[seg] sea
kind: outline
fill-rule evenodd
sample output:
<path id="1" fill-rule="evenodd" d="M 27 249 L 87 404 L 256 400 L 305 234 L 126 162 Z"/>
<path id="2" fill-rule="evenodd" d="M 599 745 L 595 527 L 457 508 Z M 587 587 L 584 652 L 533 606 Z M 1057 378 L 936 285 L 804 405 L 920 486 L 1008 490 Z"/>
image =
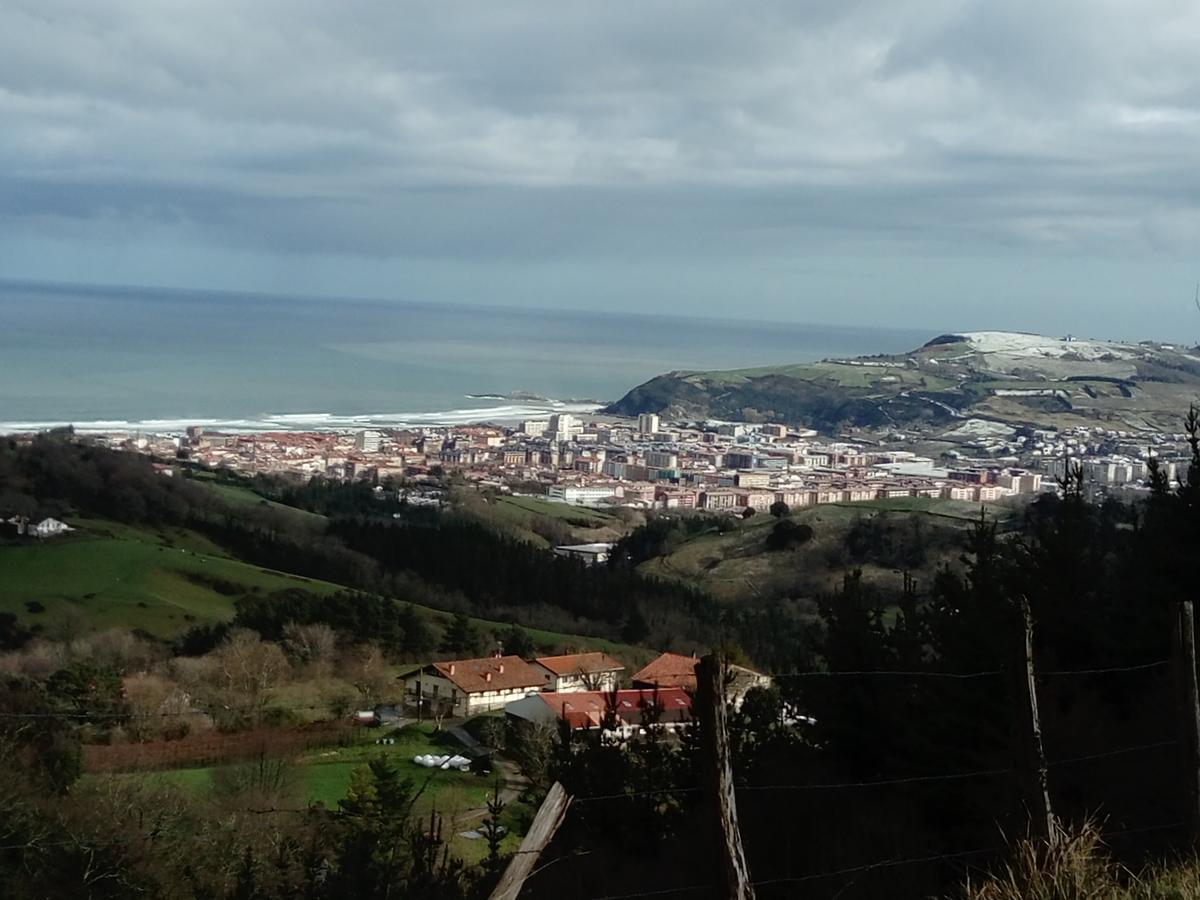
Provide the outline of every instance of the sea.
<path id="1" fill-rule="evenodd" d="M 71 424 L 84 431 L 136 430 L 169 434 L 195 424 L 228 431 L 332 430 L 489 422 L 506 423 L 559 411 L 587 411 L 614 400 L 639 383 L 663 372 L 748 367 L 914 349 L 932 337 L 932 332 L 868 326 L 847 327 L 677 315 L 644 315 L 600 309 L 583 311 L 383 300 L 338 299 L 138 288 L 91 287 L 0 281 L 0 434 Z"/>

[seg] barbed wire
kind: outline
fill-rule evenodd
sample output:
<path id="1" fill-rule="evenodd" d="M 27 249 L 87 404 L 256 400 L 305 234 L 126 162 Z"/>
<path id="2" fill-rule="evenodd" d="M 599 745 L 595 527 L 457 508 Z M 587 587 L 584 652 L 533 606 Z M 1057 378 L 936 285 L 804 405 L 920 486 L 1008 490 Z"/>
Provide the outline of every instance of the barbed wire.
<path id="1" fill-rule="evenodd" d="M 965 673 L 955 673 L 934 671 L 906 670 L 841 670 L 839 671 L 821 671 L 768 674 L 764 676 L 773 679 L 781 679 L 857 677 L 923 677 L 967 680 L 1001 675 L 1005 674 L 1004 670 L 988 670 Z"/>
<path id="2" fill-rule="evenodd" d="M 801 883 L 821 879 L 863 873 L 873 870 L 967 858 L 974 856 L 992 855 L 1004 852 L 1004 847 L 989 847 L 899 859 L 886 859 L 829 871 L 800 876 L 787 876 L 755 880 L 750 883 L 756 888 L 783 884 Z M 719 887 L 714 884 L 692 885 L 632 893 L 606 895 L 596 900 L 628 900 L 632 898 L 667 895 L 673 893 L 684 893 L 705 890 L 716 891 Z M 1103 833 L 1103 837 L 1110 838 L 1181 828 L 1184 822 L 1173 822 L 1139 828 L 1125 829 Z"/>
<path id="3" fill-rule="evenodd" d="M 1062 759 L 1046 762 L 1049 767 L 1078 763 L 1113 757 L 1170 746 L 1178 744 L 1178 740 L 1168 740 L 1131 746 L 1113 750 Z"/>
<path id="4" fill-rule="evenodd" d="M 1037 676 L 1052 677 L 1124 673 L 1147 670 L 1170 665 L 1173 660 L 1167 659 L 1162 659 L 1151 662 L 1135 665 L 1073 670 L 1066 670 L 1036 671 Z"/>

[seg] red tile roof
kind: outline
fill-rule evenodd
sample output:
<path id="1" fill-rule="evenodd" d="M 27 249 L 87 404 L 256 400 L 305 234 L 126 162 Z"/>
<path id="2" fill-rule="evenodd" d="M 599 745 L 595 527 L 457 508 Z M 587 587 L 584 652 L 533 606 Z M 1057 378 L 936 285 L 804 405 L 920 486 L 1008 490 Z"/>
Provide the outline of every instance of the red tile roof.
<path id="1" fill-rule="evenodd" d="M 473 693 L 521 688 L 539 688 L 545 683 L 545 677 L 538 669 L 517 656 L 505 656 L 474 659 L 434 662 L 427 667 L 448 680 L 465 693 Z"/>
<path id="2" fill-rule="evenodd" d="M 632 680 L 635 685 L 656 685 L 660 687 L 679 687 L 693 692 L 696 687 L 695 665 L 700 661 L 697 657 L 665 652 L 633 676 Z"/>
<path id="3" fill-rule="evenodd" d="M 604 653 L 599 651 L 577 654 L 563 655 L 537 658 L 534 662 L 546 668 L 556 675 L 591 674 L 623 670 L 624 666 L 618 661 Z"/>
<path id="4" fill-rule="evenodd" d="M 657 690 L 642 689 L 620 690 L 616 692 L 613 711 L 618 718 L 628 724 L 642 724 L 647 709 L 657 702 L 661 708 L 663 723 L 685 721 L 691 719 L 692 705 L 691 697 L 681 688 L 665 688 Z M 584 692 L 544 692 L 536 695 L 556 716 L 564 719 L 574 728 L 599 726 L 604 718 L 609 705 L 614 699 L 612 692 L 588 691 Z"/>

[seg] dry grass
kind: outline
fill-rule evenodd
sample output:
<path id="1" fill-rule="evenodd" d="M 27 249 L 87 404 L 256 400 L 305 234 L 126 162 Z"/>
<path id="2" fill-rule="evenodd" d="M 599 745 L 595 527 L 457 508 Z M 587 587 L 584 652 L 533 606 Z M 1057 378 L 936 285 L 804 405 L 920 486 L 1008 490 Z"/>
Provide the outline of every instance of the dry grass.
<path id="1" fill-rule="evenodd" d="M 1200 900 L 1200 862 L 1193 859 L 1170 865 L 1153 866 L 1136 873 L 1114 862 L 1106 851 L 1099 828 L 1092 822 L 1082 827 L 1064 834 L 1060 843 L 1052 849 L 1034 841 L 1022 841 L 1015 846 L 1012 861 L 988 880 L 966 886 L 961 896 L 969 900 Z"/>

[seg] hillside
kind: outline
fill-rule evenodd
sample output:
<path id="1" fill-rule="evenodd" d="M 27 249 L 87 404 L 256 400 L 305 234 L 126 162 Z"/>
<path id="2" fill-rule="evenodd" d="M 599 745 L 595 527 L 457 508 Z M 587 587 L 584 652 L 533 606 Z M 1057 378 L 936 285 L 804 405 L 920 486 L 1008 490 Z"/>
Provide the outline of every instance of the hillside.
<path id="1" fill-rule="evenodd" d="M 936 432 L 953 429 L 960 419 L 977 418 L 1014 424 L 1061 428 L 1100 420 L 1128 430 L 1175 430 L 1174 422 L 1200 390 L 1200 349 L 1153 342 L 1131 343 L 1069 339 L 1008 332 L 972 332 L 943 335 L 907 354 L 824 360 L 814 363 L 712 372 L 674 372 L 658 376 L 632 390 L 605 411 L 625 415 L 655 412 L 675 418 L 780 421 L 832 433 L 846 427 L 901 427 Z"/>
<path id="2" fill-rule="evenodd" d="M 778 520 L 761 514 L 724 531 L 714 528 L 671 544 L 664 553 L 640 563 L 639 570 L 645 574 L 699 585 L 723 603 L 741 603 L 778 597 L 813 596 L 836 589 L 848 567 L 861 570 L 866 581 L 886 591 L 899 591 L 906 574 L 928 585 L 939 567 L 957 563 L 969 528 L 979 521 L 981 506 L 967 502 L 919 498 L 824 505 L 791 511 L 789 520 L 812 528 L 812 539 L 791 549 L 771 550 L 767 541 Z M 1015 507 L 991 504 L 986 507 L 986 515 L 1005 531 L 1019 513 Z"/>
<path id="3" fill-rule="evenodd" d="M 72 518 L 77 533 L 53 540 L 0 546 L 0 612 L 12 612 L 31 625 L 50 625 L 68 618 L 95 627 L 135 627 L 158 636 L 173 636 L 194 625 L 231 619 L 234 599 L 246 592 L 268 592 L 297 586 L 324 595 L 339 589 L 335 585 L 265 569 L 231 558 L 227 553 L 194 532 L 182 528 L 144 529 L 105 520 Z"/>
<path id="4" fill-rule="evenodd" d="M 174 638 L 194 625 L 228 621 L 234 616 L 234 601 L 240 596 L 298 588 L 323 596 L 346 589 L 340 585 L 261 567 L 239 560 L 204 537 L 189 529 L 136 527 L 108 520 L 71 518 L 77 533 L 49 541 L 0 545 L 0 612 L 12 613 L 27 626 L 68 632 L 96 628 L 136 628 L 160 638 Z M 538 651 L 557 652 L 565 648 L 594 647 L 642 661 L 650 651 L 607 640 L 527 627 L 526 632 Z M 509 626 L 497 621 L 472 617 L 471 622 L 483 634 L 499 633 Z M 425 607 L 423 611 L 429 621 L 443 628 L 451 618 L 448 612 Z"/>

